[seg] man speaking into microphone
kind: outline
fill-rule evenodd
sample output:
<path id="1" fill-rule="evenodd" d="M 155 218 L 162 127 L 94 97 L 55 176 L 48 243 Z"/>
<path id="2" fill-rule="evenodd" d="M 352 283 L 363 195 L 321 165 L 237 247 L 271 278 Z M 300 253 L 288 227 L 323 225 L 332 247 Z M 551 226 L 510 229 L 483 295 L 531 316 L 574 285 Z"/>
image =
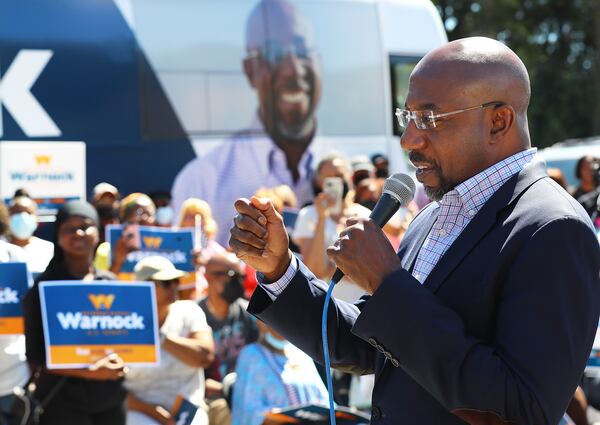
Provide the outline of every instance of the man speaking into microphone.
<path id="1" fill-rule="evenodd" d="M 594 339 L 600 308 L 600 248 L 588 216 L 578 203 L 548 177 L 542 162 L 537 161 L 530 140 L 527 119 L 530 90 L 528 71 L 513 51 L 495 40 L 478 37 L 454 41 L 425 55 L 411 74 L 405 109 L 395 112 L 404 131 L 400 143 L 417 169 L 417 176 L 434 202 L 422 210 L 409 227 L 397 255 L 373 219 L 352 220 L 328 253 L 340 269 L 367 292 L 355 305 L 332 299 L 328 316 L 329 348 L 333 366 L 362 373 L 375 373 L 371 424 L 558 424 L 582 374 Z M 288 249 L 288 238 L 282 220 L 267 200 L 239 200 L 229 243 L 239 258 L 258 270 L 259 284 L 248 309 L 316 360 L 323 361 L 320 319 L 328 284 L 317 279 Z"/>

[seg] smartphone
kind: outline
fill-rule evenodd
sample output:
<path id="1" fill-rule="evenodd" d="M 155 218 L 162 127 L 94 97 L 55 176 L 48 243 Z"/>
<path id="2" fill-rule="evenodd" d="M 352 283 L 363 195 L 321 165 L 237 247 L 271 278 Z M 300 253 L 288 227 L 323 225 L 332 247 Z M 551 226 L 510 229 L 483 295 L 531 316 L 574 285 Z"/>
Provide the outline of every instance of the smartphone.
<path id="1" fill-rule="evenodd" d="M 331 208 L 330 213 L 334 215 L 338 215 L 342 213 L 343 182 L 342 178 L 338 177 L 330 177 L 324 179 L 323 188 L 323 192 L 336 201 Z"/>
<path id="2" fill-rule="evenodd" d="M 122 233 L 122 238 L 124 238 L 126 242 L 127 247 L 132 250 L 137 250 L 141 249 L 141 240 L 140 236 L 139 225 L 134 223 L 129 223 L 124 225 Z"/>

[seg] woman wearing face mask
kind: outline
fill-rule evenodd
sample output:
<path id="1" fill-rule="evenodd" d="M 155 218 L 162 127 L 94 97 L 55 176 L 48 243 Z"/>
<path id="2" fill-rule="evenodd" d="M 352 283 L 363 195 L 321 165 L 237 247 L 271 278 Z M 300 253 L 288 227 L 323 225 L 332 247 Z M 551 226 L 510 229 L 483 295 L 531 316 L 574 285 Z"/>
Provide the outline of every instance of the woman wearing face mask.
<path id="1" fill-rule="evenodd" d="M 161 361 L 158 367 L 133 367 L 128 374 L 125 384 L 129 392 L 127 399 L 128 408 L 127 425 L 175 424 L 175 418 L 171 410 L 178 395 L 198 406 L 204 405 L 204 368 L 208 367 L 214 359 L 214 346 L 211 330 L 207 323 L 205 315 L 196 302 L 185 300 L 177 301 L 179 280 L 186 273 L 179 270 L 166 258 L 159 256 L 150 256 L 138 262 L 134 269 L 137 281 L 152 281 L 155 286 L 159 332 L 161 340 Z M 208 425 L 208 418 L 204 409 L 200 408 L 194 417 L 192 425 Z"/>
<path id="2" fill-rule="evenodd" d="M 328 394 L 311 358 L 295 347 L 265 324 L 258 321 L 260 336 L 259 342 L 248 345 L 241 351 L 236 368 L 237 378 L 233 388 L 232 423 L 238 425 L 266 425 L 271 422 L 265 419 L 265 414 L 274 408 L 280 408 L 309 403 L 326 404 L 328 400 Z"/>
<path id="3" fill-rule="evenodd" d="M 170 192 L 161 190 L 150 193 L 149 195 L 151 199 L 156 207 L 156 225 L 160 227 L 170 227 L 173 225 L 174 215 L 174 211 L 170 204 L 172 199 Z"/>
<path id="4" fill-rule="evenodd" d="M 37 205 L 31 198 L 21 196 L 13 199 L 9 205 L 10 221 L 8 241 L 13 244 L 21 247 L 25 250 L 27 264 L 30 271 L 34 277 L 45 270 L 53 255 L 54 251 L 54 246 L 51 242 L 32 236 L 37 227 Z"/>
<path id="5" fill-rule="evenodd" d="M 114 354 L 101 359 L 89 368 L 49 370 L 45 368 L 45 349 L 38 283 L 42 281 L 63 280 L 75 280 L 84 285 L 86 281 L 99 280 L 114 280 L 114 274 L 96 270 L 92 263 L 96 247 L 99 241 L 98 227 L 99 221 L 97 213 L 92 205 L 81 201 L 73 201 L 66 204 L 57 215 L 55 253 L 46 270 L 36 279 L 36 283 L 24 298 L 23 305 L 25 322 L 26 352 L 27 359 L 31 366 L 39 371 L 39 376 L 36 381 L 35 397 L 39 400 L 44 400 L 53 390 L 57 390 L 47 405 L 41 418 L 40 425 L 67 424 L 112 425 L 125 425 L 125 412 L 124 407 L 125 391 L 122 386 L 122 380 L 126 372 L 126 368 L 121 358 Z"/>

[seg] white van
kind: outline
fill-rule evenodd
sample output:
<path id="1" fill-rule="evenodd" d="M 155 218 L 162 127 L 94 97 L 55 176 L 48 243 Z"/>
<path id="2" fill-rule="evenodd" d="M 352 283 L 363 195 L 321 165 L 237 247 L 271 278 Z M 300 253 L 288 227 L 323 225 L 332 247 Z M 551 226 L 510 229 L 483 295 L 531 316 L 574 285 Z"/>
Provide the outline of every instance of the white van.
<path id="1" fill-rule="evenodd" d="M 63 0 L 58 8 L 53 0 L 0 2 L 0 78 L 4 94 L 0 94 L 0 141 L 84 141 L 86 145 L 88 190 L 100 181 L 110 181 L 124 193 L 169 189 L 177 173 L 197 155 L 205 155 L 220 147 L 255 120 L 259 106 L 257 93 L 250 85 L 243 65 L 249 54 L 246 38 L 246 26 L 258 0 Z M 333 149 L 349 156 L 379 152 L 390 155 L 392 170 L 404 170 L 394 117 L 394 108 L 404 103 L 408 77 L 414 65 L 423 55 L 447 41 L 438 12 L 429 0 L 262 0 L 265 4 L 291 3 L 312 31 L 312 45 L 320 61 L 321 98 L 315 108 L 318 141 L 311 145 L 316 158 Z"/>

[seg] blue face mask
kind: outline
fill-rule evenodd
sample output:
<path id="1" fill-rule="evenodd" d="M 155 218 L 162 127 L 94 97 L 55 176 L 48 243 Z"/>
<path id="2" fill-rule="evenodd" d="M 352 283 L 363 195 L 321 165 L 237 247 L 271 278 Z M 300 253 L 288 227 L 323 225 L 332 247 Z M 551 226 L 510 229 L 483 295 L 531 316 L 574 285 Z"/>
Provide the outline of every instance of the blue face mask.
<path id="1" fill-rule="evenodd" d="M 172 207 L 168 206 L 165 206 L 157 208 L 156 213 L 156 220 L 159 225 L 164 225 L 171 224 L 173 219 L 174 213 Z"/>
<path id="2" fill-rule="evenodd" d="M 282 351 L 286 348 L 289 343 L 287 340 L 281 340 L 276 338 L 269 332 L 268 331 L 265 335 L 265 341 L 272 347 L 277 350 Z"/>
<path id="3" fill-rule="evenodd" d="M 10 231 L 13 236 L 17 239 L 22 240 L 26 240 L 30 238 L 33 234 L 37 227 L 37 221 L 35 216 L 30 214 L 26 212 L 23 212 L 12 215 L 10 218 Z"/>

